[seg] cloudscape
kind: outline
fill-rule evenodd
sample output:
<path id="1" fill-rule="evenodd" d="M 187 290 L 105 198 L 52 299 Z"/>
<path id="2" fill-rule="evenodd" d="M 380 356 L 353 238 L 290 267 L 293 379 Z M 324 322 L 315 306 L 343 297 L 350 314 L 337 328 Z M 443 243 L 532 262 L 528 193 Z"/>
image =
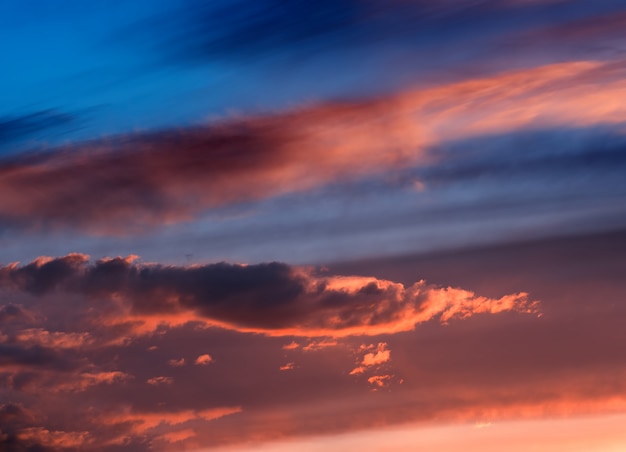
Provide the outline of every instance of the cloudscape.
<path id="1" fill-rule="evenodd" d="M 0 5 L 1 74 L 0 149 L 0 452 L 249 451 L 613 451 L 626 449 L 626 259 L 626 6 L 623 1 L 543 0 L 383 0 L 80 1 L 6 2 Z"/>

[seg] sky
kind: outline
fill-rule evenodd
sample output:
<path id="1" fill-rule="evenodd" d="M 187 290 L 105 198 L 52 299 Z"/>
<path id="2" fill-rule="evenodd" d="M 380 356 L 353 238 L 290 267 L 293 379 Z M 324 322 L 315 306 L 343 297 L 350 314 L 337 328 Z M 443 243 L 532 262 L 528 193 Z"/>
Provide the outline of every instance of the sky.
<path id="1" fill-rule="evenodd" d="M 497 451 L 620 451 L 626 449 L 626 280 L 626 3 L 621 0 L 242 0 L 62 1 L 27 0 L 0 4 L 0 451 L 31 452 L 220 451 Z"/>

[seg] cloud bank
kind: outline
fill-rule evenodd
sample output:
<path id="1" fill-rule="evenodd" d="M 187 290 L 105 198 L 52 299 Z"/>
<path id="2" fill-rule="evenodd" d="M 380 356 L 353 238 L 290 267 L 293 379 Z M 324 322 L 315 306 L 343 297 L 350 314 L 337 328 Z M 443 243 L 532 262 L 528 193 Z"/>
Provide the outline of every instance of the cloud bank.
<path id="1" fill-rule="evenodd" d="M 239 265 L 223 263 L 183 267 L 135 263 L 136 257 L 104 259 L 91 263 L 85 255 L 74 254 L 58 258 L 41 258 L 23 267 L 15 264 L 0 267 L 0 288 L 42 296 L 53 294 L 75 294 L 92 299 L 114 300 L 120 304 L 109 322 L 129 322 L 134 320 L 145 326 L 172 318 L 183 323 L 193 320 L 242 332 L 257 332 L 275 336 L 326 336 L 375 335 L 413 330 L 417 324 L 437 318 L 444 323 L 456 318 L 466 318 L 476 314 L 510 311 L 538 313 L 538 302 L 529 300 L 526 293 L 509 294 L 496 299 L 479 296 L 472 292 L 452 287 L 442 288 L 419 281 L 407 287 L 400 283 L 368 277 L 323 276 L 310 269 L 290 266 L 282 263 Z M 85 335 L 49 334 L 34 329 L 20 332 L 24 338 L 38 343 L 74 346 L 87 340 Z"/>

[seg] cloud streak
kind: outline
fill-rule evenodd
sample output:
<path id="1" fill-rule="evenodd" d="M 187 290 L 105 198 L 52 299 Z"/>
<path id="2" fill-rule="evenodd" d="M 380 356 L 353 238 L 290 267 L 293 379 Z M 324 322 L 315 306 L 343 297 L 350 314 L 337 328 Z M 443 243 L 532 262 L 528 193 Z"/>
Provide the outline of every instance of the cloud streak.
<path id="1" fill-rule="evenodd" d="M 626 92 L 626 75 L 623 62 L 609 63 L 585 61 L 544 66 L 483 78 L 422 88 L 372 100 L 312 105 L 278 113 L 223 120 L 207 126 L 115 137 L 76 145 L 42 154 L 9 158 L 0 162 L 0 222 L 26 229 L 76 227 L 100 234 L 129 234 L 153 226 L 188 221 L 209 210 L 233 204 L 304 191 L 382 173 L 431 164 L 438 158 L 431 150 L 442 142 L 518 130 L 561 126 L 582 127 L 599 124 L 619 124 L 626 121 L 626 110 L 619 101 Z"/>
<path id="2" fill-rule="evenodd" d="M 34 112 L 18 116 L 10 116 L 0 117 L 0 146 L 7 145 L 44 131 L 66 127 L 76 122 L 77 118 L 71 114 L 65 113 L 52 109 L 48 109 Z"/>

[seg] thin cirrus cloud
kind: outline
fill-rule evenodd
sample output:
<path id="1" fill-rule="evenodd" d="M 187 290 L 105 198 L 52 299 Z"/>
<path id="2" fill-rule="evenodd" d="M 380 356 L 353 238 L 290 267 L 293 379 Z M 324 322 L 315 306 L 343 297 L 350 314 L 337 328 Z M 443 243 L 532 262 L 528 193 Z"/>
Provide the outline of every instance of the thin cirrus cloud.
<path id="1" fill-rule="evenodd" d="M 25 114 L 13 116 L 0 116 L 0 147 L 34 136 L 41 132 L 72 126 L 76 123 L 77 119 L 76 115 L 62 112 L 54 109 L 36 111 Z"/>
<path id="2" fill-rule="evenodd" d="M 512 311 L 537 314 L 539 310 L 538 302 L 529 300 L 527 293 L 515 293 L 496 298 L 483 297 L 466 290 L 450 287 L 442 288 L 420 281 L 406 287 L 402 284 L 370 277 L 325 277 L 305 268 L 293 267 L 280 263 L 237 265 L 222 263 L 198 266 L 180 267 L 133 263 L 133 258 L 103 259 L 91 264 L 85 255 L 74 254 L 55 259 L 43 258 L 24 266 L 12 265 L 0 267 L 0 287 L 39 296 L 57 293 L 75 294 L 83 297 L 112 300 L 111 305 L 99 313 L 100 319 L 110 325 L 131 324 L 139 334 L 149 333 L 162 324 L 182 324 L 193 321 L 242 332 L 257 332 L 272 336 L 341 337 L 356 335 L 375 335 L 413 330 L 417 324 L 437 318 L 443 323 L 458 318 L 466 318 L 476 314 Z M 195 363 L 205 364 L 208 358 L 200 356 Z"/>
<path id="3" fill-rule="evenodd" d="M 229 119 L 206 126 L 117 137 L 80 144 L 44 153 L 5 159 L 0 164 L 0 219 L 5 224 L 33 230 L 50 227 L 78 227 L 100 234 L 129 234 L 153 226 L 188 221 L 213 208 L 318 188 L 330 184 L 432 163 L 437 157 L 431 150 L 439 143 L 526 129 L 566 126 L 573 127 L 620 124 L 626 120 L 626 111 L 620 101 L 626 89 L 623 62 L 613 63 L 583 61 L 544 66 L 493 76 L 423 88 L 373 100 L 320 104 L 275 114 Z"/>
<path id="4" fill-rule="evenodd" d="M 421 0 L 408 2 L 389 2 L 377 0 L 349 0 L 309 2 L 297 0 L 287 4 L 272 0 L 256 4 L 241 1 L 208 3 L 195 1 L 188 2 L 183 10 L 175 8 L 166 15 L 158 14 L 146 23 L 139 23 L 126 37 L 142 36 L 159 50 L 159 55 L 168 62 L 199 64 L 214 61 L 228 62 L 232 64 L 242 61 L 273 59 L 274 64 L 297 57 L 300 61 L 314 58 L 330 47 L 344 56 L 369 48 L 369 55 L 380 51 L 375 45 L 394 45 L 396 49 L 409 48 L 414 52 L 461 41 L 498 39 L 516 32 L 521 32 L 560 23 L 614 11 L 616 6 L 601 0 L 591 6 L 577 0 L 563 1 L 546 0 L 536 1 L 494 0 L 479 2 L 442 1 L 435 3 Z"/>

